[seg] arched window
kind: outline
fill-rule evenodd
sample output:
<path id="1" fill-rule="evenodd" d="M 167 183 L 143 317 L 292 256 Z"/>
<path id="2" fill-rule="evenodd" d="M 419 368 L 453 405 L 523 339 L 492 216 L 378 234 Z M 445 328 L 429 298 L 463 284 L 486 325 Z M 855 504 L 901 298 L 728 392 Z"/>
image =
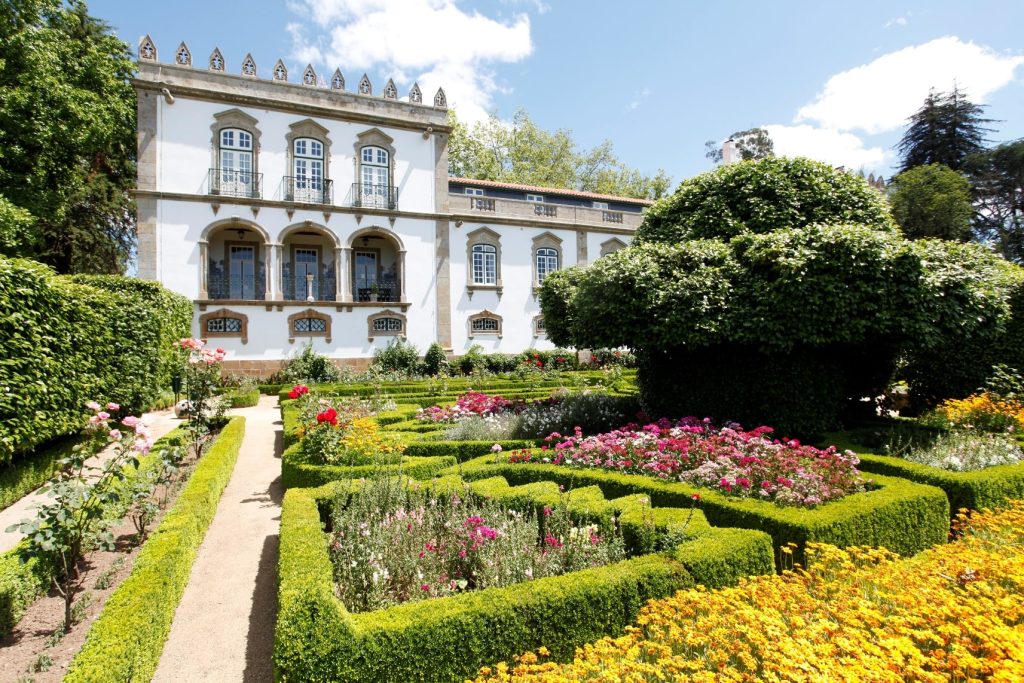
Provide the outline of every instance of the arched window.
<path id="1" fill-rule="evenodd" d="M 237 128 L 224 128 L 219 133 L 218 165 L 219 194 L 231 196 L 254 197 L 253 137 L 250 132 Z"/>
<path id="2" fill-rule="evenodd" d="M 495 246 L 490 244 L 474 244 L 472 247 L 472 281 L 474 285 L 496 285 L 497 281 L 497 250 Z"/>
<path id="3" fill-rule="evenodd" d="M 390 199 L 391 192 L 390 171 L 390 159 L 389 152 L 382 147 L 374 146 L 364 146 L 361 150 L 361 180 L 362 206 L 367 206 L 379 208 L 386 208 L 394 204 Z"/>
<path id="4" fill-rule="evenodd" d="M 303 137 L 293 140 L 293 181 L 294 185 L 293 200 L 299 202 L 328 203 L 325 199 L 324 148 L 323 143 L 317 139 Z"/>
<path id="5" fill-rule="evenodd" d="M 372 342 L 375 337 L 398 336 L 406 336 L 406 319 L 404 315 L 390 310 L 385 310 L 368 316 L 368 341 Z"/>
<path id="6" fill-rule="evenodd" d="M 327 342 L 331 342 L 331 318 L 327 315 L 310 309 L 293 314 L 288 317 L 289 335 L 289 343 L 294 342 L 294 337 L 325 337 Z"/>
<path id="7" fill-rule="evenodd" d="M 200 315 L 200 336 L 205 339 L 222 337 L 231 338 L 239 338 L 243 344 L 247 343 L 248 316 L 228 309 L 220 309 Z"/>
<path id="8" fill-rule="evenodd" d="M 540 285 L 548 274 L 559 269 L 559 252 L 553 248 L 540 248 L 536 250 L 536 268 L 537 284 Z"/>

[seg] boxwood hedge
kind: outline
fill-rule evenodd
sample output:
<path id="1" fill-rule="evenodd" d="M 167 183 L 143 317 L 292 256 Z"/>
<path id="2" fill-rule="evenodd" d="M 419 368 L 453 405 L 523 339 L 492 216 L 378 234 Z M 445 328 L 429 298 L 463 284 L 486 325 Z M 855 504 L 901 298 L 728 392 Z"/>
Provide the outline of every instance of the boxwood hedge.
<path id="1" fill-rule="evenodd" d="M 912 481 L 937 487 L 944 491 L 949 501 L 951 513 L 955 515 L 961 509 L 978 510 L 1005 506 L 1010 499 L 1024 498 L 1024 463 L 990 467 L 982 470 L 966 472 L 956 472 L 908 461 L 902 458 L 871 453 L 843 438 L 841 433 L 828 434 L 830 442 L 857 452 L 861 462 L 859 467 L 862 471 L 906 479 Z"/>
<path id="2" fill-rule="evenodd" d="M 216 511 L 221 495 L 233 472 L 245 431 L 245 418 L 236 417 L 231 419 L 198 464 L 175 504 L 142 549 L 129 576 L 114 592 L 90 630 L 83 648 L 75 657 L 64 680 L 72 683 L 150 680 L 157 667 L 177 607 L 189 579 L 196 554 Z"/>
<path id="3" fill-rule="evenodd" d="M 872 476 L 873 488 L 812 509 L 779 506 L 765 501 L 729 497 L 708 489 L 646 476 L 598 470 L 580 469 L 548 464 L 508 463 L 506 457 L 484 456 L 461 465 L 459 471 L 465 479 L 476 479 L 500 476 L 515 484 L 551 480 L 567 487 L 597 484 L 608 497 L 640 493 L 650 497 L 654 505 L 666 507 L 690 506 L 693 494 L 700 494 L 700 507 L 710 522 L 717 526 L 760 530 L 770 534 L 778 553 L 788 543 L 798 544 L 796 558 L 802 561 L 802 548 L 808 542 L 829 543 L 840 547 L 857 546 L 881 546 L 907 556 L 947 540 L 949 526 L 949 503 L 944 493 L 935 487 L 886 476 Z"/>
<path id="4" fill-rule="evenodd" d="M 666 554 L 640 556 L 609 566 L 512 586 L 419 602 L 363 614 L 350 614 L 335 596 L 332 583 L 333 572 L 322 527 L 322 508 L 341 487 L 352 488 L 354 482 L 340 482 L 317 489 L 291 489 L 286 493 L 282 515 L 278 594 L 279 605 L 274 654 L 276 679 L 282 681 L 460 681 L 472 676 L 480 667 L 544 644 L 556 658 L 567 659 L 576 647 L 607 634 L 617 633 L 631 622 L 645 601 L 697 583 L 714 586 L 735 582 L 739 574 L 770 573 L 773 569 L 770 542 L 766 535 L 752 531 L 712 529 L 696 512 L 687 531 L 693 537 Z M 502 499 L 528 499 L 533 506 L 560 495 L 554 483 L 512 489 L 501 479 L 472 484 L 480 494 Z M 585 517 L 618 507 L 627 526 L 638 521 L 641 503 L 637 496 L 602 504 L 593 491 L 578 493 L 581 510 L 574 508 L 570 495 L 570 510 Z M 655 518 L 660 533 L 684 524 L 689 510 L 660 510 Z"/>

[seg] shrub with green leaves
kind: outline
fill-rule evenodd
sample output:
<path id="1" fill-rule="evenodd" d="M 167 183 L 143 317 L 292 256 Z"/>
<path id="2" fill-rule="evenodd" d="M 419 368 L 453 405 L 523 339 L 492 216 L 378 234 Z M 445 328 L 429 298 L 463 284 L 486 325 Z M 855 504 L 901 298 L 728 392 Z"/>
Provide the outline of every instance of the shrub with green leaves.
<path id="1" fill-rule="evenodd" d="M 447 356 L 441 345 L 435 342 L 430 345 L 425 355 L 423 363 L 425 374 L 435 377 L 442 374 L 446 374 L 448 369 L 448 363 Z"/>
<path id="2" fill-rule="evenodd" d="M 416 374 L 420 365 L 419 353 L 415 346 L 402 337 L 396 337 L 384 348 L 375 350 L 373 364 L 376 369 L 384 373 L 396 373 L 400 375 L 407 376 Z"/>
<path id="3" fill-rule="evenodd" d="M 0 464 L 25 456 L 36 447 L 61 436 L 76 433 L 85 416 L 84 404 L 92 398 L 119 403 L 126 411 L 137 412 L 147 409 L 169 382 L 173 366 L 173 341 L 190 333 L 192 302 L 153 283 L 112 276 L 57 277 L 50 269 L 32 261 L 0 258 L 0 343 L 5 359 L 0 365 L 0 403 Z"/>
<path id="4" fill-rule="evenodd" d="M 977 388 L 991 364 L 1024 352 L 1024 272 L 980 246 L 929 240 L 909 242 L 895 229 L 880 195 L 860 179 L 808 160 L 769 159 L 732 165 L 683 183 L 678 192 L 650 209 L 633 245 L 585 267 L 559 271 L 544 280 L 540 295 L 548 336 L 557 344 L 593 348 L 626 346 L 636 351 L 642 404 L 651 415 L 709 415 L 720 420 L 774 424 L 783 434 L 809 436 L 837 426 L 844 412 L 860 406 L 855 399 L 882 394 L 902 357 L 913 395 L 929 402 Z"/>
<path id="5" fill-rule="evenodd" d="M 339 381 L 341 376 L 336 366 L 325 356 L 316 352 L 311 343 L 305 345 L 299 354 L 287 362 L 283 369 L 274 374 L 273 379 L 286 383 L 329 383 Z"/>

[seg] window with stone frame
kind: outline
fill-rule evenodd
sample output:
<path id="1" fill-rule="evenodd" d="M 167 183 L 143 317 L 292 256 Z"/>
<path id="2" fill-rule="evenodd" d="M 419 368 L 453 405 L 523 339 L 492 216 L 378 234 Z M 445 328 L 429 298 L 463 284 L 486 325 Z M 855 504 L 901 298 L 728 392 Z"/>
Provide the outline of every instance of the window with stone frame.
<path id="1" fill-rule="evenodd" d="M 546 276 L 555 271 L 560 269 L 562 261 L 562 240 L 550 232 L 545 232 L 533 238 L 533 288 L 540 286 Z"/>
<path id="2" fill-rule="evenodd" d="M 496 290 L 500 298 L 502 291 L 501 260 L 501 238 L 498 233 L 487 227 L 481 227 L 466 234 L 467 246 L 467 288 L 471 298 L 475 289 Z"/>
<path id="3" fill-rule="evenodd" d="M 403 314 L 389 310 L 385 310 L 368 316 L 368 337 L 371 342 L 374 337 L 389 336 L 406 336 L 406 318 Z"/>
<path id="4" fill-rule="evenodd" d="M 542 315 L 538 315 L 533 318 L 533 337 L 546 337 L 546 328 L 544 323 L 544 319 Z"/>
<path id="5" fill-rule="evenodd" d="M 294 342 L 295 337 L 324 337 L 327 342 L 331 342 L 331 320 L 330 316 L 312 309 L 308 309 L 288 316 L 289 342 Z"/>
<path id="6" fill-rule="evenodd" d="M 211 128 L 213 135 L 213 169 L 210 173 L 210 194 L 241 197 L 258 198 L 261 194 L 258 153 L 260 134 L 255 118 L 237 108 L 215 114 Z"/>
<path id="7" fill-rule="evenodd" d="M 227 309 L 220 309 L 200 315 L 199 323 L 200 335 L 202 339 L 215 338 L 239 338 L 243 344 L 247 343 L 247 331 L 248 319 L 246 315 Z"/>
<path id="8" fill-rule="evenodd" d="M 477 336 L 496 336 L 500 338 L 502 335 L 502 317 L 487 310 L 482 311 L 482 312 L 469 316 L 468 321 L 470 338 Z"/>
<path id="9" fill-rule="evenodd" d="M 397 190 L 394 185 L 395 171 L 395 155 L 394 140 L 379 129 L 373 128 L 358 135 L 355 145 L 356 163 L 356 175 L 353 190 L 353 202 L 354 206 L 397 210 Z"/>

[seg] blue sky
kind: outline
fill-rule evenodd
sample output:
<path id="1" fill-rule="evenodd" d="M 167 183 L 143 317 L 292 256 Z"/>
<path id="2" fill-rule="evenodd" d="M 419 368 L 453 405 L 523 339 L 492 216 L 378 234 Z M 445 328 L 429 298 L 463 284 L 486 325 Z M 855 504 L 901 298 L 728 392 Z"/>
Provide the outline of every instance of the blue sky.
<path id="1" fill-rule="evenodd" d="M 166 62 L 183 39 L 199 65 L 217 45 L 234 72 L 251 51 L 264 78 L 280 57 L 296 79 L 308 61 L 326 78 L 339 66 L 352 90 L 365 70 L 378 93 L 392 76 L 403 94 L 417 80 L 428 97 L 442 84 L 461 118 L 475 120 L 490 110 L 507 119 L 521 106 L 544 128 L 568 128 L 585 147 L 610 138 L 620 158 L 648 174 L 662 167 L 677 181 L 711 168 L 704 156 L 704 142 L 749 127 L 768 126 L 779 151 L 890 175 L 897 161 L 893 147 L 930 87 L 948 91 L 956 80 L 974 100 L 988 105 L 993 142 L 1024 138 L 1024 3 L 1019 0 L 811 2 L 697 2 L 573 0 L 264 0 L 247 4 L 186 0 L 170 3 L 91 0 L 90 13 L 107 21 L 134 47 L 149 32 Z"/>

